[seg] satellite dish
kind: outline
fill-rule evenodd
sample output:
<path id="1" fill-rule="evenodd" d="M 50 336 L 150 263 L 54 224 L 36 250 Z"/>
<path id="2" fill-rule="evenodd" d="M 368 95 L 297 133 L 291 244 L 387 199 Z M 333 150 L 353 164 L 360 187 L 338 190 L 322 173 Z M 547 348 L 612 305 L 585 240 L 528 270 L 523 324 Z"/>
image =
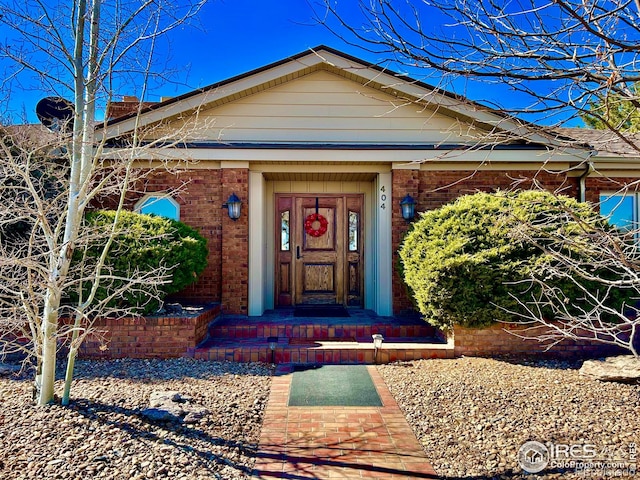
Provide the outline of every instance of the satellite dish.
<path id="1" fill-rule="evenodd" d="M 38 102 L 36 106 L 36 113 L 39 120 L 44 126 L 53 131 L 63 131 L 71 132 L 73 129 L 74 107 L 70 101 L 60 97 L 45 97 Z"/>

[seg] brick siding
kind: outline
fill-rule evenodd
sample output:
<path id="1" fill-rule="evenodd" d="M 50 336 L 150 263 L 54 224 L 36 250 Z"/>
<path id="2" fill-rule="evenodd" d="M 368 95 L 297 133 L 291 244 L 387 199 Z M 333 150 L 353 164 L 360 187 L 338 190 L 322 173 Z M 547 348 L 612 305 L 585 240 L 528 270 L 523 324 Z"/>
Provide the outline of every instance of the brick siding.
<path id="1" fill-rule="evenodd" d="M 528 327 L 516 325 L 499 323 L 485 328 L 477 329 L 454 326 L 454 348 L 455 356 L 477 356 L 481 357 L 500 356 L 524 356 L 528 355 L 545 356 L 560 358 L 593 358 L 613 354 L 623 353 L 622 349 L 594 341 L 566 339 L 548 349 L 549 342 L 541 342 L 536 339 L 525 339 L 513 334 L 517 333 L 529 337 L 546 332 L 550 329 L 541 325 L 533 330 L 523 331 Z"/>
<path id="2" fill-rule="evenodd" d="M 640 190 L 640 186 L 638 182 L 638 178 L 628 178 L 624 177 L 616 178 L 608 178 L 592 176 L 586 178 L 586 200 L 596 205 L 599 201 L 600 192 L 605 192 L 610 193 L 619 191 L 624 193 L 627 188 L 629 193 L 636 193 Z"/>
<path id="3" fill-rule="evenodd" d="M 145 179 L 141 192 L 161 191 L 167 188 L 175 188 L 184 185 L 176 199 L 180 205 L 180 220 L 197 229 L 206 238 L 209 252 L 207 267 L 196 283 L 188 287 L 173 298 L 191 301 L 210 302 L 221 302 L 222 311 L 231 314 L 246 314 L 248 309 L 248 169 L 223 169 L 190 170 L 176 173 L 164 171 L 157 172 Z M 242 200 L 241 217 L 235 221 L 229 218 L 226 208 L 221 207 L 233 192 Z M 135 199 L 131 199 L 132 205 L 143 195 L 139 194 Z"/>
<path id="4" fill-rule="evenodd" d="M 206 337 L 209 323 L 220 314 L 220 305 L 215 305 L 210 307 L 197 316 L 138 317 L 97 319 L 93 324 L 96 334 L 92 334 L 83 342 L 80 352 L 80 358 L 98 358 L 103 359 L 126 358 L 166 358 L 188 356 L 194 355 L 196 345 Z"/>
<path id="5" fill-rule="evenodd" d="M 222 220 L 225 212 L 222 206 L 224 202 L 221 190 L 221 170 L 217 169 L 195 170 L 172 172 L 162 170 L 155 172 L 144 180 L 144 184 L 137 190 L 141 192 L 152 192 L 181 188 L 180 192 L 175 199 L 180 206 L 180 220 L 186 224 L 198 230 L 206 239 L 209 252 L 207 266 L 196 282 L 175 296 L 175 299 L 184 299 L 193 302 L 221 302 L 222 273 L 221 268 L 222 246 Z M 142 197 L 144 193 L 139 193 L 130 200 L 129 209 Z"/>
<path id="6" fill-rule="evenodd" d="M 226 212 L 222 217 L 222 237 L 221 254 L 222 284 L 221 299 L 223 312 L 233 314 L 247 314 L 248 310 L 248 212 L 247 204 L 248 196 L 248 169 L 222 169 L 221 178 L 221 188 L 223 204 L 233 192 L 242 200 L 241 217 L 237 220 L 231 220 Z"/>
<path id="7" fill-rule="evenodd" d="M 392 291 L 393 295 L 393 310 L 395 314 L 400 314 L 414 309 L 413 303 L 408 293 L 407 287 L 400 274 L 397 267 L 399 262 L 399 258 L 397 253 L 400 245 L 405 235 L 409 228 L 410 223 L 404 220 L 401 214 L 400 205 L 400 201 L 408 194 L 412 196 L 417 202 L 420 194 L 420 172 L 417 170 L 392 170 L 392 199 L 391 203 L 392 213 L 392 232 L 393 266 Z"/>
<path id="8" fill-rule="evenodd" d="M 434 209 L 454 200 L 460 196 L 480 192 L 489 192 L 497 190 L 508 190 L 516 188 L 522 190 L 531 188 L 534 184 L 552 191 L 576 198 L 578 180 L 574 178 L 568 178 L 563 174 L 555 174 L 538 170 L 519 170 L 513 171 L 420 171 L 420 194 L 417 200 L 419 210 L 424 211 Z"/>

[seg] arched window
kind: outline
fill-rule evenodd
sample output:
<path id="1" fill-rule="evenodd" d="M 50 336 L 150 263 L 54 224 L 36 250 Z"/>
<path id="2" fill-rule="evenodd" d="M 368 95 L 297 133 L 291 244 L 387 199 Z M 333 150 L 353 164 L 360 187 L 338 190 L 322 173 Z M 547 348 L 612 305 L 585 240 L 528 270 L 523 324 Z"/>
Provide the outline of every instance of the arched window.
<path id="1" fill-rule="evenodd" d="M 167 218 L 178 220 L 180 219 L 180 208 L 178 203 L 172 198 L 165 195 L 153 194 L 147 194 L 135 204 L 135 211 L 144 214 L 153 214 Z"/>

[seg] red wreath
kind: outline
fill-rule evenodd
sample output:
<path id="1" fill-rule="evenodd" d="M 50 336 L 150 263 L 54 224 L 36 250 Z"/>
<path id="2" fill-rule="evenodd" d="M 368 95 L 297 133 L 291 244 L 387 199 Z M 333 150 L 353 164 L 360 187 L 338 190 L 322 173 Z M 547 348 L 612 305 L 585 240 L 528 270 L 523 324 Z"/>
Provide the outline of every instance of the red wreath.
<path id="1" fill-rule="evenodd" d="M 319 237 L 323 235 L 327 232 L 328 223 L 327 219 L 323 216 L 317 213 L 314 213 L 307 216 L 304 223 L 305 232 L 309 235 L 315 237 Z M 319 228 L 315 229 L 312 225 L 317 221 L 319 224 Z"/>

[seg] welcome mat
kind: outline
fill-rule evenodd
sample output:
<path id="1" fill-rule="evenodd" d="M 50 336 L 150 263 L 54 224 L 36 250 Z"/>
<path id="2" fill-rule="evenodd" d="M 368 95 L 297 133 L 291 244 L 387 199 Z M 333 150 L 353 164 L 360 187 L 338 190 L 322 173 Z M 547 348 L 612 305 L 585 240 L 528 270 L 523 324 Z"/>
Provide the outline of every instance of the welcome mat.
<path id="1" fill-rule="evenodd" d="M 340 305 L 325 305 L 319 304 L 317 305 L 299 305 L 295 307 L 294 313 L 294 317 L 351 317 L 344 306 Z"/>
<path id="2" fill-rule="evenodd" d="M 366 366 L 360 365 L 356 366 L 350 365 L 325 365 L 318 368 L 312 367 L 296 367 L 292 375 L 288 406 L 366 406 L 379 407 L 383 405 Z"/>

